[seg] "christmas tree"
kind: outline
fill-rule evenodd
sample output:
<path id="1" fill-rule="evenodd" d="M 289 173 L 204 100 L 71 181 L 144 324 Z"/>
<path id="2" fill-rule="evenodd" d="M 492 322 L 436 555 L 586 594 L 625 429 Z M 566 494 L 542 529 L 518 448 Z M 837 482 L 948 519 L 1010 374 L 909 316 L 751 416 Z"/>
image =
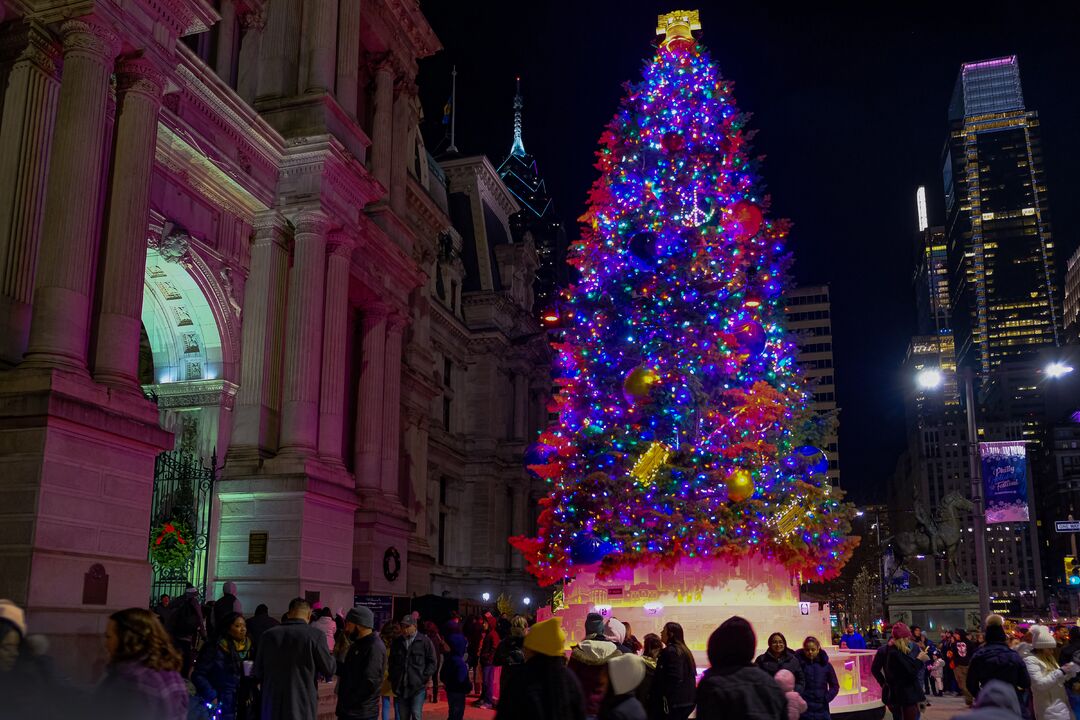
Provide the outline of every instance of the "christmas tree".
<path id="1" fill-rule="evenodd" d="M 791 260 L 784 247 L 790 223 L 768 217 L 769 201 L 749 145 L 748 116 L 737 109 L 731 86 L 690 31 L 698 29 L 696 12 L 679 11 L 660 18 L 662 39 L 640 82 L 630 85 L 616 115 L 601 136 L 596 166 L 601 174 L 591 189 L 580 240 L 570 250 L 579 280 L 561 294 L 556 366 L 558 419 L 526 453 L 529 470 L 549 483 L 535 536 L 510 539 L 527 557 L 530 571 L 545 585 L 575 576 L 575 569 L 599 564 L 600 575 L 647 562 L 672 567 L 684 558 L 740 558 L 756 552 L 810 581 L 837 574 L 858 541 L 847 536 L 852 510 L 825 476 L 829 460 L 817 447 L 829 424 L 809 408 L 810 395 L 795 360 L 796 345 L 783 326 L 782 294 Z"/>

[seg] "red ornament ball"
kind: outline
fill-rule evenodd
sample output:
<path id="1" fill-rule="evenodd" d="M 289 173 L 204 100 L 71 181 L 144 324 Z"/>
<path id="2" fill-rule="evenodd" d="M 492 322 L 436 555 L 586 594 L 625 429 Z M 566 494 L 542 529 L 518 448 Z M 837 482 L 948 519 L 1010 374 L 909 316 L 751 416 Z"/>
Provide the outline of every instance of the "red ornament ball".
<path id="1" fill-rule="evenodd" d="M 752 203 L 745 201 L 740 201 L 735 204 L 732 209 L 732 216 L 734 221 L 738 227 L 738 234 L 745 237 L 749 237 L 755 235 L 759 230 L 763 221 L 763 217 L 761 209 Z"/>
<path id="2" fill-rule="evenodd" d="M 661 142 L 662 146 L 669 152 L 676 152 L 682 149 L 685 145 L 685 139 L 682 134 L 675 132 L 668 132 L 663 135 Z"/>

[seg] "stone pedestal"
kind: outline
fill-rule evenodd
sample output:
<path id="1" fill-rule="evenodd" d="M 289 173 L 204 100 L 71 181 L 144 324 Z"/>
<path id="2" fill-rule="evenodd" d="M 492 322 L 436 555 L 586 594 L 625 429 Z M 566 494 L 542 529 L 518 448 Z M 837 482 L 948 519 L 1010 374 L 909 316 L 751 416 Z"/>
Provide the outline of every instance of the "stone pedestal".
<path id="1" fill-rule="evenodd" d="M 979 599 L 977 586 L 965 584 L 934 587 L 918 587 L 892 593 L 887 598 L 890 623 L 901 621 L 909 626 L 917 625 L 928 631 L 941 628 L 977 630 L 983 625 L 979 613 Z"/>
<path id="2" fill-rule="evenodd" d="M 335 610 L 352 607 L 353 594 L 352 579 L 353 533 L 356 499 L 351 478 L 343 469 L 329 465 L 309 456 L 270 459 L 262 466 L 263 472 L 252 473 L 241 466 L 239 475 L 230 476 L 229 466 L 216 488 L 219 524 L 214 577 L 219 581 L 231 580 L 237 583 L 239 596 L 243 602 L 265 603 L 272 608 L 284 608 L 292 598 L 318 592 L 319 601 Z M 265 557 L 249 554 L 252 533 L 267 533 Z"/>
<path id="3" fill-rule="evenodd" d="M 159 427 L 157 407 L 132 393 L 114 393 L 79 373 L 54 369 L 16 370 L 0 376 L 0 497 L 0 595 L 28 608 L 28 621 L 35 632 L 50 636 L 53 647 L 66 649 L 54 655 L 62 670 L 80 681 L 100 674 L 91 659 L 103 657 L 102 637 L 108 615 L 122 608 L 147 605 L 152 570 L 147 560 L 155 459 L 158 453 L 173 446 L 172 435 Z"/>

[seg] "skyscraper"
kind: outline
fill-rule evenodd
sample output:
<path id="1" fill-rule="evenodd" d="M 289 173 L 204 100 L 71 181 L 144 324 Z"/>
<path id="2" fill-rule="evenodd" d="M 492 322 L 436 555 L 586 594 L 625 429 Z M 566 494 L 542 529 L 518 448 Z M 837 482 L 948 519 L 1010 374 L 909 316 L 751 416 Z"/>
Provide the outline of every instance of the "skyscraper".
<path id="1" fill-rule="evenodd" d="M 931 393 L 938 401 L 931 401 L 931 406 L 942 400 L 947 405 L 959 404 L 955 342 L 952 319 L 946 233 L 942 226 L 930 226 L 925 187 L 920 186 L 916 193 L 918 231 L 915 242 L 915 265 L 914 284 L 917 313 L 917 328 L 919 335 L 913 337 L 909 355 L 909 363 L 915 371 L 936 366 L 943 374 L 944 391 Z M 920 410 L 928 398 L 924 392 L 915 399 Z"/>
<path id="2" fill-rule="evenodd" d="M 958 359 L 986 377 L 1004 361 L 1060 341 L 1061 318 L 1040 141 L 1038 113 L 1025 107 L 1016 55 L 962 65 L 949 108 L 950 133 L 944 150 L 943 171 L 950 286 Z"/>
<path id="3" fill-rule="evenodd" d="M 498 168 L 499 176 L 521 206 L 521 210 L 511 216 L 511 231 L 515 242 L 521 242 L 527 232 L 532 235 L 539 262 L 534 288 L 535 296 L 534 308 L 538 313 L 546 310 L 553 302 L 557 288 L 566 283 L 565 268 L 566 235 L 562 225 L 555 216 L 554 205 L 539 171 L 535 158 L 525 150 L 522 138 L 522 111 L 524 105 L 520 87 L 520 78 L 517 78 L 517 87 L 513 104 L 514 114 L 513 139 L 510 152 Z"/>
<path id="4" fill-rule="evenodd" d="M 820 413 L 837 413 L 831 321 L 831 307 L 828 284 L 795 288 L 785 293 L 785 307 L 786 325 L 789 331 L 796 335 L 799 350 L 797 361 L 802 368 L 805 377 L 813 383 L 813 408 Z M 835 430 L 826 440 L 825 449 L 829 462 L 828 476 L 833 485 L 839 485 L 839 464 L 838 437 Z"/>

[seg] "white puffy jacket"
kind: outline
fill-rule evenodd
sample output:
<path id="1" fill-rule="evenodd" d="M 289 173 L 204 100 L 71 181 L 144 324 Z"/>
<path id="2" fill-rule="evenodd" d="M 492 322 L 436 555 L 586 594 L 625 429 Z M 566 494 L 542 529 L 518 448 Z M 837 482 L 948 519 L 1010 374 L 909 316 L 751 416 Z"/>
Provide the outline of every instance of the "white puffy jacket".
<path id="1" fill-rule="evenodd" d="M 1040 720 L 1069 720 L 1073 718 L 1064 685 L 1067 678 L 1071 676 L 1059 668 L 1050 666 L 1033 654 L 1027 654 L 1024 659 L 1031 681 L 1032 693 L 1036 718 Z"/>

